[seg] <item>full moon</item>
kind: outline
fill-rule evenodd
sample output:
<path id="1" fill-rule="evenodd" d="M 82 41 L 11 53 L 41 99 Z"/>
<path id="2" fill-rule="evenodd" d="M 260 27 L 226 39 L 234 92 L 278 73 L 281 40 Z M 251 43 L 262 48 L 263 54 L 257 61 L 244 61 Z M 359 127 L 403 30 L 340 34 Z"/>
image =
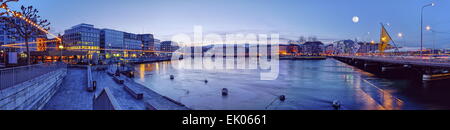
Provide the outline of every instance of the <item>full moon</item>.
<path id="1" fill-rule="evenodd" d="M 358 23 L 359 21 L 359 17 L 358 16 L 354 16 L 352 19 L 352 20 L 354 23 Z"/>

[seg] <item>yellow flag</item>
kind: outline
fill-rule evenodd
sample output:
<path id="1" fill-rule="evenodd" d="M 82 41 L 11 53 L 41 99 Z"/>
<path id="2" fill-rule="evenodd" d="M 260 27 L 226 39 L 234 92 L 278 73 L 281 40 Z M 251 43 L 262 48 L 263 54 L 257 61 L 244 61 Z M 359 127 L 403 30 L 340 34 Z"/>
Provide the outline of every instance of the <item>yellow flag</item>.
<path id="1" fill-rule="evenodd" d="M 384 27 L 383 25 L 382 28 L 381 35 L 380 39 L 379 50 L 382 54 L 384 52 L 389 43 L 392 39 L 391 38 Z"/>

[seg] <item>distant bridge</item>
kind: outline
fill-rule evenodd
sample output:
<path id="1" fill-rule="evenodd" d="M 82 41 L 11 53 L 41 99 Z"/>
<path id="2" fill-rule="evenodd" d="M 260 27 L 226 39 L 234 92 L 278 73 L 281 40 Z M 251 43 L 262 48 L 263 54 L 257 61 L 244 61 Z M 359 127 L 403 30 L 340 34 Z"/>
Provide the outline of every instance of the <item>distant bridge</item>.
<path id="1" fill-rule="evenodd" d="M 421 59 L 413 57 L 403 57 L 395 56 L 391 57 L 371 56 L 334 56 L 332 57 L 340 61 L 359 68 L 372 73 L 392 77 L 401 77 L 416 78 L 425 81 L 437 80 L 450 79 L 450 59 Z"/>

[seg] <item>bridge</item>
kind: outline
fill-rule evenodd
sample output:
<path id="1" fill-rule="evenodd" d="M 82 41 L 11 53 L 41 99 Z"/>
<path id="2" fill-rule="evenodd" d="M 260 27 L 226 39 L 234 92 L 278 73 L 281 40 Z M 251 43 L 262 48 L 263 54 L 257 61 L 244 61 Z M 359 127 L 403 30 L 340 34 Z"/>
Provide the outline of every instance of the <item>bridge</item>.
<path id="1" fill-rule="evenodd" d="M 368 72 L 370 72 L 376 75 L 390 77 L 398 77 L 414 79 L 418 79 L 424 81 L 442 80 L 446 79 L 450 79 L 450 59 L 430 59 L 432 58 L 425 59 L 417 57 L 385 56 L 332 56 L 333 58 L 345 63 L 356 67 Z"/>

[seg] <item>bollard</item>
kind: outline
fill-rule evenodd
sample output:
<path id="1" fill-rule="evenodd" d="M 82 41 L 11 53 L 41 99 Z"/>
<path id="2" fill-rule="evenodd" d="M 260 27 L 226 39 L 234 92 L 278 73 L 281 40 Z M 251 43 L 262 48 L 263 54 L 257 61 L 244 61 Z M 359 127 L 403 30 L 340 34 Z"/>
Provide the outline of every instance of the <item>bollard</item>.
<path id="1" fill-rule="evenodd" d="M 285 95 L 282 95 L 279 97 L 280 101 L 285 101 L 286 99 Z"/>
<path id="2" fill-rule="evenodd" d="M 340 101 L 336 100 L 334 100 L 332 104 L 332 106 L 335 110 L 339 110 L 341 107 L 341 105 Z"/>
<path id="3" fill-rule="evenodd" d="M 93 91 L 95 91 L 97 86 L 97 82 L 95 81 L 93 81 Z"/>
<path id="4" fill-rule="evenodd" d="M 222 96 L 227 96 L 228 94 L 228 89 L 227 88 L 223 88 L 222 91 Z"/>

